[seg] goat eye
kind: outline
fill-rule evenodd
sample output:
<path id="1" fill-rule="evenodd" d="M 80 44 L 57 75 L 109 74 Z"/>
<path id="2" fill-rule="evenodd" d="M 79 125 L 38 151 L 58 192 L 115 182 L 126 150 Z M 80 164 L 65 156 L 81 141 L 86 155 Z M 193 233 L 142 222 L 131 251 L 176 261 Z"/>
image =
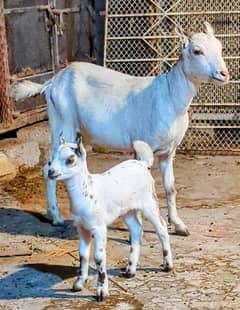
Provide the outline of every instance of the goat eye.
<path id="1" fill-rule="evenodd" d="M 193 54 L 198 56 L 199 55 L 204 55 L 203 51 L 201 50 L 197 50 L 199 49 L 195 50 L 194 49 Z"/>
<path id="2" fill-rule="evenodd" d="M 75 155 L 73 155 L 69 156 L 66 160 L 66 165 L 72 165 L 75 161 Z"/>

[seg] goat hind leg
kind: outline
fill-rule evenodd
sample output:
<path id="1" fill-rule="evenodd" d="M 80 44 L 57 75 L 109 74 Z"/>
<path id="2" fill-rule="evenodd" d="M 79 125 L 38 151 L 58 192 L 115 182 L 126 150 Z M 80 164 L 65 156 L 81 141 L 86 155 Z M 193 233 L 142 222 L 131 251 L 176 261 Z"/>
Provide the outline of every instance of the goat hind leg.
<path id="1" fill-rule="evenodd" d="M 173 156 L 171 156 L 166 159 L 162 160 L 160 163 L 160 168 L 163 180 L 163 183 L 167 198 L 168 214 L 169 222 L 175 226 L 175 231 L 177 235 L 187 236 L 190 234 L 188 229 L 186 225 L 184 223 L 179 217 L 177 213 L 176 204 L 176 193 L 174 181 L 173 164 Z"/>
<path id="2" fill-rule="evenodd" d="M 155 229 L 161 243 L 163 252 L 163 258 L 164 270 L 166 271 L 170 271 L 173 267 L 171 250 L 169 237 L 167 227 L 167 225 L 161 216 L 160 217 L 158 205 L 156 201 L 151 199 L 151 200 L 142 211 L 144 216 L 151 222 Z"/>
<path id="3" fill-rule="evenodd" d="M 139 218 L 139 213 L 138 211 L 136 212 L 129 213 L 125 216 L 124 220 L 130 232 L 131 245 L 130 256 L 129 254 L 128 264 L 126 270 L 126 277 L 130 278 L 135 276 L 137 265 L 139 259 L 140 247 L 143 231 L 141 223 L 142 219 L 143 218 Z"/>

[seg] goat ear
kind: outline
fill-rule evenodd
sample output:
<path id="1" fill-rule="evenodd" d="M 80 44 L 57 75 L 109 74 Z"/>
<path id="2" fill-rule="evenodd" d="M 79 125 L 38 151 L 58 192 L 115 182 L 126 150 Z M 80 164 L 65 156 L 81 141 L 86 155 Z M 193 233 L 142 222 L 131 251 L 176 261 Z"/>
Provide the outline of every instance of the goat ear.
<path id="1" fill-rule="evenodd" d="M 84 159 L 86 159 L 86 151 L 83 145 L 82 138 L 82 134 L 81 136 L 80 132 L 77 132 L 77 147 L 78 145 L 77 151 L 78 155 Z"/>
<path id="2" fill-rule="evenodd" d="M 61 132 L 59 136 L 60 144 L 64 144 L 65 142 L 64 135 L 63 137 L 63 132 Z"/>
<path id="3" fill-rule="evenodd" d="M 210 23 L 209 23 L 205 21 L 204 23 L 205 27 L 206 31 L 205 29 L 206 34 L 211 35 L 209 36 L 214 36 L 214 30 Z"/>
<path id="4" fill-rule="evenodd" d="M 176 26 L 175 28 L 175 32 L 179 38 L 182 46 L 182 48 L 184 48 L 188 45 L 189 41 L 189 37 L 188 36 L 180 27 Z"/>

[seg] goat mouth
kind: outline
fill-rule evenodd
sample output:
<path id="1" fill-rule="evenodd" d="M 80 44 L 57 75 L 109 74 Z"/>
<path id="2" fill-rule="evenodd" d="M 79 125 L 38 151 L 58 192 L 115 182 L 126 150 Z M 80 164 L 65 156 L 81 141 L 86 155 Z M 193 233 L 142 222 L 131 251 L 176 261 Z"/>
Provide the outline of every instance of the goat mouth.
<path id="1" fill-rule="evenodd" d="M 223 80 L 219 78 L 212 76 L 211 78 L 215 83 L 222 84 L 226 84 L 230 81 L 228 80 Z"/>

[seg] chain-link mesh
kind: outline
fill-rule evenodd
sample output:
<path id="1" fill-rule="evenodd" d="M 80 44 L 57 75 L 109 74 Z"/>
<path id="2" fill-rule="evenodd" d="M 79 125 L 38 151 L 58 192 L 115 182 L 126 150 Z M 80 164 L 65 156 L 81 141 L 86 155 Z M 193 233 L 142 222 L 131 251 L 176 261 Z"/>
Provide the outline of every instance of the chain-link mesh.
<path id="1" fill-rule="evenodd" d="M 105 65 L 110 68 L 133 75 L 140 76 L 155 75 L 168 70 L 177 60 L 179 56 L 179 43 L 174 31 L 175 26 L 179 26 L 189 31 L 202 31 L 204 21 L 208 21 L 213 25 L 217 37 L 222 41 L 224 57 L 231 75 L 231 81 L 228 85 L 221 87 L 210 84 L 203 84 L 194 100 L 189 112 L 190 118 L 190 124 L 189 129 L 180 147 L 181 151 L 188 152 L 227 153 L 240 152 L 240 30 L 240 0 L 231 1 L 227 0 L 183 0 L 108 0 L 107 11 L 107 24 L 105 36 L 106 43 L 105 50 Z"/>
<path id="2" fill-rule="evenodd" d="M 7 50 L 6 33 L 5 29 L 3 5 L 3 1 L 0 1 L 0 123 L 3 123 L 7 125 L 11 120 L 10 112 L 11 108 L 11 101 L 9 91 L 9 74 Z"/>

